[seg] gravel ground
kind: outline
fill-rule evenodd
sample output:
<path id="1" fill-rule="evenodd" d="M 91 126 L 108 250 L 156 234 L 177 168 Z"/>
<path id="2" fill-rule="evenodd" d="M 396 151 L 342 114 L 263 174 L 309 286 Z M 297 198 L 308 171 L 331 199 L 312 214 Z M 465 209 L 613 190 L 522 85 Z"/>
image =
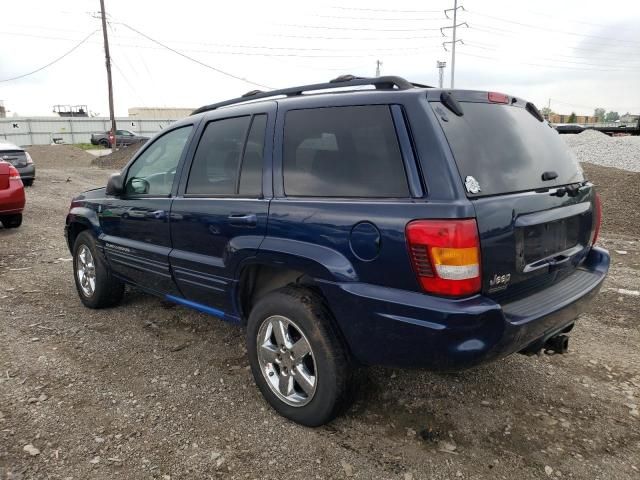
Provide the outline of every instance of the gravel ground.
<path id="1" fill-rule="evenodd" d="M 124 147 L 119 147 L 119 149 L 109 154 L 94 159 L 92 163 L 98 167 L 118 170 L 125 166 L 126 164 L 132 157 L 144 144 L 144 141 L 139 143 L 134 144 Z"/>
<path id="2" fill-rule="evenodd" d="M 599 132 L 592 130 L 586 130 L 579 134 L 565 134 L 561 135 L 574 152 L 579 161 L 605 166 L 613 167 L 636 172 L 640 172 L 640 136 L 627 136 L 611 137 Z"/>
<path id="3" fill-rule="evenodd" d="M 44 168 L 60 168 L 85 167 L 89 166 L 94 158 L 92 155 L 81 149 L 70 145 L 55 145 L 33 146 L 26 148 L 34 160 L 37 169 Z"/>
<path id="4" fill-rule="evenodd" d="M 130 288 L 121 307 L 96 312 L 82 307 L 73 284 L 70 257 L 63 240 L 62 225 L 71 195 L 106 182 L 108 170 L 34 157 L 40 172 L 34 187 L 27 190 L 28 200 L 23 227 L 16 230 L 0 230 L 2 253 L 0 257 L 0 479 L 134 479 L 235 478 L 239 479 L 330 478 L 391 479 L 640 479 L 640 369 L 638 312 L 640 308 L 640 245 L 638 234 L 628 232 L 628 218 L 638 206 L 617 193 L 629 172 L 587 166 L 587 174 L 601 186 L 605 215 L 601 244 L 612 250 L 612 270 L 599 297 L 571 334 L 570 354 L 560 356 L 523 357 L 518 355 L 464 373 L 448 374 L 376 368 L 361 372 L 361 388 L 353 408 L 343 417 L 320 429 L 306 429 L 284 420 L 269 408 L 255 387 L 247 363 L 243 330 L 181 307 L 167 308 L 158 300 Z"/>

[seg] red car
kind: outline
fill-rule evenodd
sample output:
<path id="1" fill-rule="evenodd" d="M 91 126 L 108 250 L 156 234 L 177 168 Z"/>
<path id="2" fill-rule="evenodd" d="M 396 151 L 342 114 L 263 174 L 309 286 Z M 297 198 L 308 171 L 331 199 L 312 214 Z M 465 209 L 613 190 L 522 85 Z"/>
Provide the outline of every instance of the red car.
<path id="1" fill-rule="evenodd" d="M 25 198 L 24 187 L 18 171 L 13 165 L 7 162 L 0 161 L 0 221 L 5 228 L 16 228 L 20 226 L 22 222 L 22 212 L 25 205 Z"/>

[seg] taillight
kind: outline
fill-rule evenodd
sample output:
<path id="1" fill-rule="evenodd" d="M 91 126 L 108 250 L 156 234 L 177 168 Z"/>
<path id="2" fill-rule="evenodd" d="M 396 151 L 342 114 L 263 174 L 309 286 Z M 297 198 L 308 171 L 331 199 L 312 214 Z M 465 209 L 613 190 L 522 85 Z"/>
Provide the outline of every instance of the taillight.
<path id="1" fill-rule="evenodd" d="M 465 219 L 463 220 L 418 220 L 410 222 L 406 228 L 406 233 L 409 251 L 413 267 L 422 288 L 425 292 L 448 296 L 462 296 L 471 295 L 479 292 L 481 288 L 481 268 L 479 236 L 475 219 Z"/>
<path id="2" fill-rule="evenodd" d="M 9 179 L 13 179 L 13 180 L 17 179 L 19 180 L 20 179 L 20 175 L 17 169 L 12 165 L 10 165 L 9 168 Z"/>
<path id="3" fill-rule="evenodd" d="M 25 155 L 27 162 L 27 164 L 33 164 L 33 160 L 29 153 L 25 151 Z"/>
<path id="4" fill-rule="evenodd" d="M 593 220 L 591 245 L 595 245 L 598 238 L 601 224 L 602 217 L 602 213 L 601 202 L 599 194 L 596 191 L 595 196 L 594 205 L 595 209 L 593 215 Z"/>
<path id="5" fill-rule="evenodd" d="M 488 98 L 489 102 L 496 103 L 500 103 L 507 104 L 509 101 L 509 96 L 501 93 L 495 92 L 488 92 Z"/>

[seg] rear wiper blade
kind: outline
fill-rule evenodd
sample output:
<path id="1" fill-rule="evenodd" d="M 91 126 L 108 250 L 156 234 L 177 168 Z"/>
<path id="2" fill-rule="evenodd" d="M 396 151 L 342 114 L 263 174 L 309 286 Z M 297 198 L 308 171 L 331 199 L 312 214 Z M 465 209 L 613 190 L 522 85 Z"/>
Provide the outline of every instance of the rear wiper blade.
<path id="1" fill-rule="evenodd" d="M 452 112 L 457 116 L 461 117 L 464 113 L 460 104 L 453 96 L 450 92 L 442 92 L 440 96 L 441 103 L 442 103 Z"/>
<path id="2" fill-rule="evenodd" d="M 525 109 L 539 121 L 541 122 L 545 121 L 543 116 L 536 106 L 531 102 L 527 102 L 525 106 Z"/>
<path id="3" fill-rule="evenodd" d="M 581 188 L 579 185 L 566 185 L 568 186 L 558 188 L 549 195 L 554 196 L 563 197 L 566 193 L 569 197 L 573 197 L 577 196 Z"/>

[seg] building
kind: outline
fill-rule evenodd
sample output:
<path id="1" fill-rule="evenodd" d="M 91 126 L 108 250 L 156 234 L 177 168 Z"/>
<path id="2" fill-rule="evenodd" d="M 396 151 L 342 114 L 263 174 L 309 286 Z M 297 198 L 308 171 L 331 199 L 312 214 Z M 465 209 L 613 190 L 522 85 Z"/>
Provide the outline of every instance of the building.
<path id="1" fill-rule="evenodd" d="M 640 118 L 640 115 L 635 115 L 628 113 L 626 113 L 620 117 L 620 123 L 637 123 Z"/>
<path id="2" fill-rule="evenodd" d="M 134 118 L 154 119 L 171 120 L 178 120 L 189 116 L 196 108 L 174 108 L 152 107 L 134 107 L 128 109 L 128 113 L 129 117 Z"/>
<path id="3" fill-rule="evenodd" d="M 553 113 L 547 116 L 550 123 L 556 124 L 569 123 L 569 118 L 572 114 L 559 114 Z M 582 124 L 598 123 L 597 117 L 593 116 L 577 115 L 576 114 L 574 123 Z"/>

